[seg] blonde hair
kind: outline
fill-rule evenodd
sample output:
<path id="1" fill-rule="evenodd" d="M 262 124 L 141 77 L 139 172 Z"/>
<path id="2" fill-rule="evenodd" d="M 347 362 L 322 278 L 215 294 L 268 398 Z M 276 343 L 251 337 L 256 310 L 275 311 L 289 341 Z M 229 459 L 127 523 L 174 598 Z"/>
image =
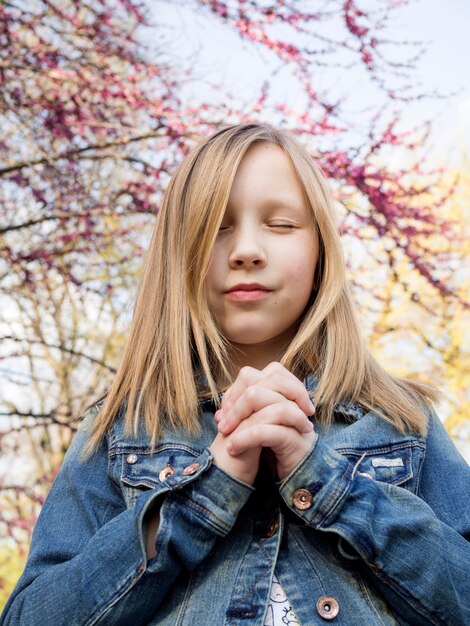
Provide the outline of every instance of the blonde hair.
<path id="1" fill-rule="evenodd" d="M 427 385 L 392 376 L 381 367 L 367 350 L 362 338 L 348 281 L 340 239 L 335 221 L 332 198 L 320 168 L 292 134 L 263 125 L 250 124 L 227 127 L 206 139 L 184 158 L 171 179 L 158 215 L 144 263 L 129 335 L 116 376 L 93 423 L 85 455 L 92 452 L 115 420 L 121 407 L 126 405 L 125 418 L 126 432 L 136 432 L 142 415 L 154 448 L 164 427 L 198 432 L 200 392 L 196 378 L 198 372 L 206 377 L 208 393 L 219 407 L 219 390 L 212 375 L 217 367 L 230 381 L 230 375 L 226 367 L 228 343 L 218 330 L 205 297 L 204 282 L 216 236 L 223 217 L 236 171 L 247 150 L 256 142 L 268 142 L 280 146 L 291 160 L 312 212 L 320 243 L 314 290 L 297 332 L 280 361 L 288 369 L 296 374 L 314 373 L 320 381 L 315 394 L 318 419 L 327 424 L 332 421 L 334 404 L 341 402 L 355 402 L 367 409 L 377 412 L 401 431 L 412 430 L 422 434 L 426 432 L 426 410 L 438 397 L 438 391 Z"/>

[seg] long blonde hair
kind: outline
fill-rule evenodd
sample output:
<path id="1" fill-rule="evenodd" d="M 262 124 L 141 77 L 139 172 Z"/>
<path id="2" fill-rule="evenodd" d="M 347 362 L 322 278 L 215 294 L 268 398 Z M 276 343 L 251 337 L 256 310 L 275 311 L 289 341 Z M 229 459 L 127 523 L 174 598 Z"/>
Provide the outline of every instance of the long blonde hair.
<path id="1" fill-rule="evenodd" d="M 206 301 L 204 283 L 215 239 L 223 217 L 236 171 L 247 150 L 256 142 L 268 142 L 280 146 L 290 158 L 309 203 L 317 229 L 320 245 L 314 290 L 297 332 L 280 361 L 286 368 L 295 373 L 314 373 L 320 381 L 315 394 L 318 419 L 327 425 L 333 418 L 333 406 L 339 402 L 355 402 L 367 409 L 375 411 L 402 431 L 410 430 L 423 434 L 427 431 L 425 409 L 438 399 L 438 391 L 429 386 L 390 375 L 379 365 L 366 348 L 359 328 L 348 280 L 330 192 L 320 168 L 292 134 L 263 125 L 249 124 L 228 127 L 207 138 L 185 157 L 172 177 L 156 220 L 139 285 L 132 323 L 122 359 L 113 382 L 93 423 L 85 455 L 93 451 L 112 424 L 122 406 L 126 405 L 125 424 L 126 432 L 136 432 L 142 415 L 153 447 L 157 443 L 163 427 L 198 432 L 200 393 L 196 379 L 197 372 L 205 376 L 208 393 L 219 407 L 219 392 L 213 374 L 216 368 L 231 380 L 226 364 L 228 343 L 217 328 Z"/>

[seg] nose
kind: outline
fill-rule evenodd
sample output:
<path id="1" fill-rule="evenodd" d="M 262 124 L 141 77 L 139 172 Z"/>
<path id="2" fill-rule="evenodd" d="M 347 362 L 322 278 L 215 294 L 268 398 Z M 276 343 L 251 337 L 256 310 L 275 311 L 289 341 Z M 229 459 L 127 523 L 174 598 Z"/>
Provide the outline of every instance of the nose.
<path id="1" fill-rule="evenodd" d="M 229 264 L 231 268 L 236 268 L 253 265 L 261 267 L 265 265 L 267 259 L 265 250 L 262 243 L 260 235 L 251 228 L 245 228 L 239 230 L 238 234 L 234 234 L 232 242 L 232 248 L 229 254 Z"/>

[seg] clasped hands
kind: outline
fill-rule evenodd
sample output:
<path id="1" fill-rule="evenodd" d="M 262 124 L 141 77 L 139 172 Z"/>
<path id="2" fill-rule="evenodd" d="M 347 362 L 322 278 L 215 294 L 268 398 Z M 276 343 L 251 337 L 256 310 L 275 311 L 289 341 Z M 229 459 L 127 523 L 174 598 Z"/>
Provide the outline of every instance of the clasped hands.
<path id="1" fill-rule="evenodd" d="M 302 382 L 278 362 L 272 362 L 261 371 L 247 365 L 241 369 L 235 381 L 223 396 L 221 407 L 214 416 L 218 424 L 218 433 L 210 447 L 216 465 L 231 475 L 249 484 L 253 484 L 258 470 L 262 448 L 270 448 L 273 467 L 280 480 L 286 477 L 310 451 L 316 440 L 317 436 L 308 417 L 314 413 L 315 409 Z"/>

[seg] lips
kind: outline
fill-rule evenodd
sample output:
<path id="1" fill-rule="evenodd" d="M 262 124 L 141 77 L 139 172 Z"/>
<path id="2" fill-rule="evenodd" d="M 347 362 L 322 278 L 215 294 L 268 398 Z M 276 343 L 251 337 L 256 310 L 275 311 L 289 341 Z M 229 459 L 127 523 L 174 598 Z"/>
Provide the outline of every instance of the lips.
<path id="1" fill-rule="evenodd" d="M 252 303 L 269 297 L 271 290 L 258 283 L 240 283 L 230 288 L 226 293 L 225 297 L 229 300 L 240 304 L 247 303 Z"/>
<path id="2" fill-rule="evenodd" d="M 272 291 L 265 286 L 258 283 L 240 283 L 230 288 L 226 293 L 230 293 L 236 291 L 263 291 L 267 292 Z"/>

